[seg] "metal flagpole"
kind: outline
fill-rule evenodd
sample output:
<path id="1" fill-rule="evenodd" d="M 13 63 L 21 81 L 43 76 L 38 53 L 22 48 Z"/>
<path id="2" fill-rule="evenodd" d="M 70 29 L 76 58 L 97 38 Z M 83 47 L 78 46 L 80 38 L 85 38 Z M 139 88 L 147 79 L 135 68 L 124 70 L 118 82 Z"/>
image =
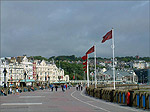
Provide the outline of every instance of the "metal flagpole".
<path id="1" fill-rule="evenodd" d="M 88 53 L 87 55 L 87 87 L 89 87 L 89 75 L 88 62 Z"/>
<path id="2" fill-rule="evenodd" d="M 112 27 L 112 43 L 113 55 L 113 71 L 114 83 L 114 90 L 115 88 L 115 73 L 114 60 L 114 47 L 115 49 L 114 42 L 114 29 Z"/>
<path id="3" fill-rule="evenodd" d="M 96 45 L 94 46 L 95 50 L 94 48 L 95 53 L 94 51 L 95 59 L 95 89 L 97 84 L 96 73 Z"/>

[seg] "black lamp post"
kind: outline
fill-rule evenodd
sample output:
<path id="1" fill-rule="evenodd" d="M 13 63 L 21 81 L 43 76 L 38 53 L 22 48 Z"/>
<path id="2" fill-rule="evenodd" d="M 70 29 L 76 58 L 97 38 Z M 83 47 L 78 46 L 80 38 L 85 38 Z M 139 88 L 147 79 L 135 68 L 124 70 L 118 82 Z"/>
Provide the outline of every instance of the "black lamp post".
<path id="1" fill-rule="evenodd" d="M 36 80 L 37 82 L 38 80 L 38 75 L 37 73 Z"/>
<path id="2" fill-rule="evenodd" d="M 6 88 L 6 75 L 7 71 L 5 67 L 3 72 L 4 74 L 4 88 Z"/>
<path id="3" fill-rule="evenodd" d="M 58 76 L 59 82 L 60 83 L 61 76 Z"/>
<path id="4" fill-rule="evenodd" d="M 48 76 L 48 84 L 50 84 L 50 76 Z"/>
<path id="5" fill-rule="evenodd" d="M 27 75 L 25 70 L 24 74 L 25 82 L 25 86 L 26 84 L 26 77 Z"/>

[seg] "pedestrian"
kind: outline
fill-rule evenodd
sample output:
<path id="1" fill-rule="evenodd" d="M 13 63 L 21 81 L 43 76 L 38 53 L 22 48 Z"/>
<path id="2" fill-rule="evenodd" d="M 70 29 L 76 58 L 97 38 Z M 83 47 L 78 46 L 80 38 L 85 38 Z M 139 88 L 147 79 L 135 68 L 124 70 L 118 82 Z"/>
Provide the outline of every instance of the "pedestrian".
<path id="1" fill-rule="evenodd" d="M 49 84 L 49 91 L 51 88 L 51 84 Z"/>
<path id="2" fill-rule="evenodd" d="M 16 85 L 16 94 L 19 95 L 18 85 L 17 87 Z"/>
<path id="3" fill-rule="evenodd" d="M 63 87 L 64 85 L 64 90 L 65 92 L 66 85 L 64 83 Z"/>
<path id="4" fill-rule="evenodd" d="M 81 85 L 79 83 L 78 88 L 79 92 L 80 90 Z"/>
<path id="5" fill-rule="evenodd" d="M 78 83 L 76 86 L 76 90 L 78 91 Z"/>
<path id="6" fill-rule="evenodd" d="M 1 95 L 4 96 L 4 91 L 5 90 L 1 89 Z"/>
<path id="7" fill-rule="evenodd" d="M 61 85 L 62 90 L 64 93 L 64 87 L 65 86 Z"/>
<path id="8" fill-rule="evenodd" d="M 51 90 L 53 93 L 53 83 L 51 86 Z"/>
<path id="9" fill-rule="evenodd" d="M 81 92 L 83 88 L 83 87 L 82 83 L 81 86 Z"/>
<path id="10" fill-rule="evenodd" d="M 65 86 L 67 91 L 67 84 Z"/>
<path id="11" fill-rule="evenodd" d="M 58 87 L 56 84 L 55 87 L 56 92 Z"/>
<path id="12" fill-rule="evenodd" d="M 12 88 L 10 86 L 10 94 L 12 94 Z"/>

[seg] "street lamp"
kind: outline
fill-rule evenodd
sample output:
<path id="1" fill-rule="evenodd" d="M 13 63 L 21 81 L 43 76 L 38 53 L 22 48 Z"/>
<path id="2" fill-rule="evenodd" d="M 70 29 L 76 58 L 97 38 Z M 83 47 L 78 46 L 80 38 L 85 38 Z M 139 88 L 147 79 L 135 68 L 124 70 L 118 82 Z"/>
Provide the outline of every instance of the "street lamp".
<path id="1" fill-rule="evenodd" d="M 24 74 L 25 82 L 25 86 L 26 84 L 26 77 L 27 75 L 25 70 Z"/>
<path id="2" fill-rule="evenodd" d="M 48 86 L 50 83 L 50 76 L 48 76 Z"/>
<path id="3" fill-rule="evenodd" d="M 58 76 L 59 81 L 60 83 L 61 76 Z"/>
<path id="4" fill-rule="evenodd" d="M 6 75 L 7 71 L 5 67 L 3 72 L 4 74 L 4 88 L 6 88 Z"/>

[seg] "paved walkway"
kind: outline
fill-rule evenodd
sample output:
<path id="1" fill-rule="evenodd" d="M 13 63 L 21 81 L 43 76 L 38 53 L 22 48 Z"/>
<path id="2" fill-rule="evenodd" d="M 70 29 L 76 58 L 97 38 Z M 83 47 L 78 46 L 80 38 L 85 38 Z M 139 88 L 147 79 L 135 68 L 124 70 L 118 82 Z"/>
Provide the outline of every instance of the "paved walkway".
<path id="1" fill-rule="evenodd" d="M 55 91 L 51 92 L 50 90 L 38 90 L 34 92 L 23 92 L 18 95 L 9 95 L 5 97 L 4 96 L 0 96 L 0 112 L 140 112 L 144 111 L 144 110 L 133 108 L 112 103 L 108 102 L 98 99 L 90 97 L 85 95 L 83 91 L 76 91 L 75 88 L 68 89 L 67 91 L 63 92 L 62 92 L 60 88 L 59 88 L 57 92 Z"/>

